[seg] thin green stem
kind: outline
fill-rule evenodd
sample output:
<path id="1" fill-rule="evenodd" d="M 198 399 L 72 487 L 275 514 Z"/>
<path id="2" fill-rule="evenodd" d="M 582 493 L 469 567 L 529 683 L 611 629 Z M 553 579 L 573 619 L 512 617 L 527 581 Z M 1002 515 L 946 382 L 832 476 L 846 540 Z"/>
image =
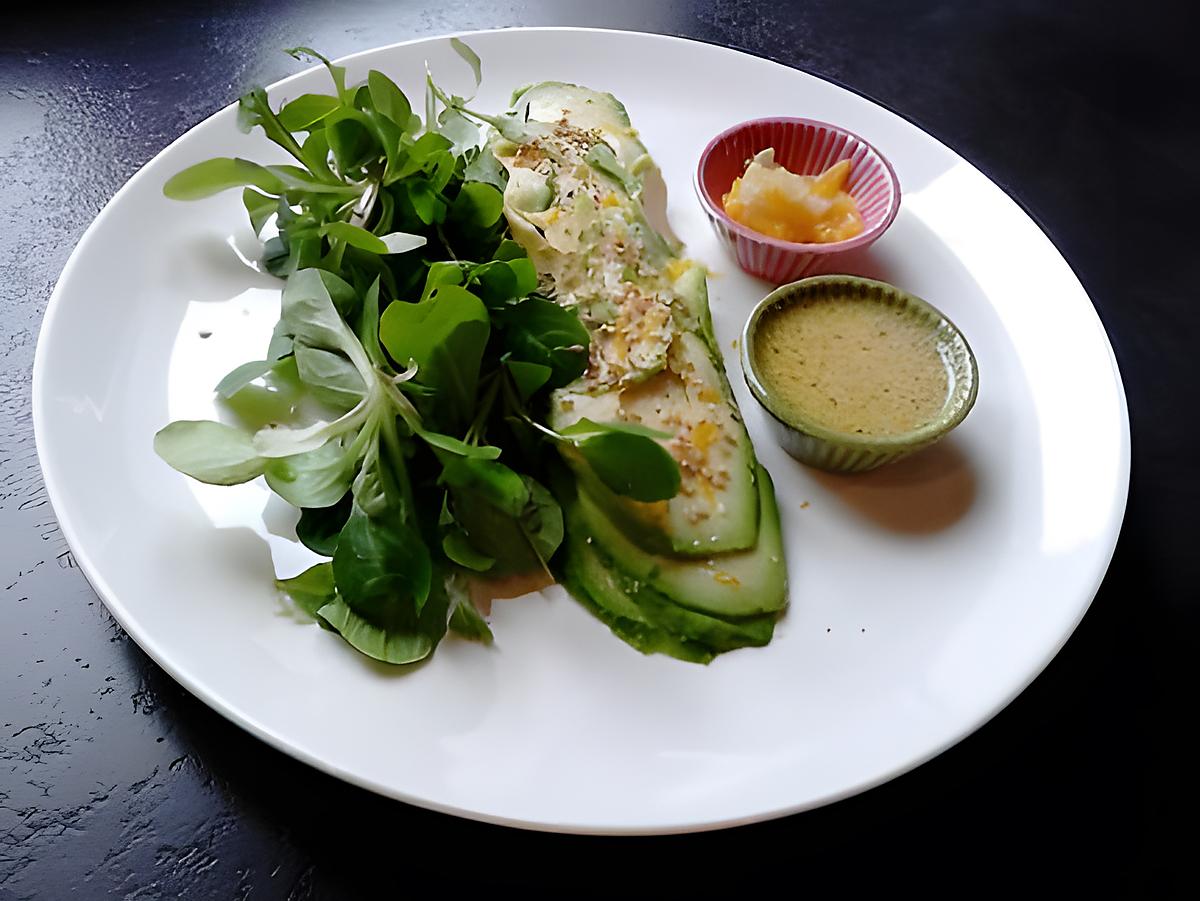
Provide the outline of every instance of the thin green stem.
<path id="1" fill-rule="evenodd" d="M 485 435 L 486 422 L 491 413 L 497 395 L 501 386 L 500 379 L 502 375 L 501 370 L 498 369 L 484 378 L 485 385 L 484 392 L 480 401 L 476 415 L 464 438 L 465 442 L 471 444 L 479 444 Z"/>
<path id="2" fill-rule="evenodd" d="M 387 457 L 390 464 L 390 472 L 404 505 L 404 519 L 410 522 L 415 512 L 415 506 L 411 484 L 408 475 L 402 443 L 396 428 L 395 415 L 383 416 L 379 430 L 382 446 L 387 452 Z M 381 466 L 381 471 L 387 471 L 388 467 Z"/>
<path id="3" fill-rule="evenodd" d="M 441 223 L 435 223 L 435 229 L 439 239 L 442 243 L 453 262 L 461 264 L 461 261 L 454 251 L 443 230 Z"/>

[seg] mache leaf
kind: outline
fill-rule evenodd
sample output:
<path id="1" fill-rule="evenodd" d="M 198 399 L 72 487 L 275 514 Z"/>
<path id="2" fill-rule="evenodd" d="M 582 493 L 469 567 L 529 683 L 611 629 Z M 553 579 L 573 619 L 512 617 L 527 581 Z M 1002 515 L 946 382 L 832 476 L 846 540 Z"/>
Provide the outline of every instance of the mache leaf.
<path id="1" fill-rule="evenodd" d="M 563 521 L 561 508 L 551 494 L 533 478 L 519 474 L 501 464 L 467 460 L 457 460 L 443 468 L 441 481 L 450 487 L 453 515 L 470 539 L 471 545 L 477 552 L 496 559 L 496 572 L 520 572 L 545 567 L 563 539 Z"/>
<path id="2" fill-rule="evenodd" d="M 275 586 L 283 593 L 298 607 L 310 616 L 315 618 L 320 608 L 336 601 L 336 591 L 331 563 L 325 562 L 314 565 L 297 576 L 287 579 L 275 579 Z"/>
<path id="3" fill-rule="evenodd" d="M 331 506 L 315 508 L 303 508 L 296 526 L 296 534 L 299 541 L 313 552 L 329 557 L 333 556 L 340 532 L 347 521 L 352 507 L 352 495 L 348 492 L 337 503 Z"/>
<path id="4" fill-rule="evenodd" d="M 379 237 L 386 247 L 386 254 L 402 254 L 422 247 L 427 244 L 427 240 L 424 236 L 402 232 L 392 232 Z"/>
<path id="5" fill-rule="evenodd" d="M 308 169 L 319 179 L 330 182 L 337 180 L 329 165 L 329 157 L 330 151 L 328 138 L 323 129 L 319 129 L 310 133 L 303 142 L 301 149 L 301 156 Z"/>
<path id="6" fill-rule="evenodd" d="M 381 625 L 404 616 L 408 610 L 418 614 L 430 594 L 432 572 L 429 552 L 420 535 L 394 512 L 380 516 L 369 516 L 357 503 L 340 534 L 333 560 L 333 569 L 340 596 L 348 607 L 364 619 Z"/>
<path id="7" fill-rule="evenodd" d="M 458 38 L 451 36 L 450 41 L 451 46 L 454 50 L 470 66 L 474 77 L 476 90 L 481 83 L 482 76 L 481 63 L 479 56 L 464 42 Z"/>
<path id="8" fill-rule="evenodd" d="M 290 131 L 304 131 L 325 118 L 342 104 L 338 98 L 330 95 L 309 93 L 301 95 L 283 106 L 279 111 L 278 118 L 281 124 Z"/>
<path id="9" fill-rule="evenodd" d="M 438 483 L 449 486 L 456 495 L 467 493 L 492 506 L 507 516 L 515 518 L 521 515 L 530 499 L 529 488 L 518 473 L 501 463 L 463 457 L 445 463 Z"/>
<path id="10" fill-rule="evenodd" d="M 288 503 L 301 508 L 326 508 L 337 504 L 350 489 L 354 476 L 354 463 L 340 439 L 335 438 L 315 450 L 301 454 L 271 459 L 265 466 L 264 473 L 268 485 Z"/>
<path id="11" fill-rule="evenodd" d="M 370 70 L 368 74 L 367 85 L 374 108 L 403 130 L 407 131 L 412 115 L 411 105 L 405 94 L 388 76 L 377 70 Z"/>
<path id="12" fill-rule="evenodd" d="M 630 197 L 635 197 L 641 191 L 641 184 L 617 159 L 612 149 L 605 143 L 599 142 L 592 145 L 585 158 L 586 162 L 593 168 L 617 182 Z"/>
<path id="13" fill-rule="evenodd" d="M 564 537 L 564 523 L 561 507 L 551 493 L 531 476 L 523 475 L 522 479 L 529 493 L 529 500 L 519 519 L 523 534 L 533 547 L 540 562 L 545 566 L 557 550 Z"/>
<path id="14" fill-rule="evenodd" d="M 247 482 L 262 474 L 266 461 L 259 456 L 249 435 L 233 427 L 214 421 L 195 421 L 179 420 L 169 424 L 155 435 L 154 448 L 157 454 L 173 468 L 202 482 L 219 485 L 232 485 Z"/>
<path id="15" fill-rule="evenodd" d="M 363 654 L 385 663 L 400 665 L 415 663 L 427 657 L 436 645 L 440 635 L 418 627 L 396 627 L 391 629 L 377 625 L 361 616 L 340 599 L 336 599 L 318 610 L 318 615 L 337 631 L 352 646 Z"/>
<path id="16" fill-rule="evenodd" d="M 368 163 L 383 155 L 382 148 L 366 115 L 361 110 L 341 105 L 337 110 L 328 115 L 324 122 L 324 130 L 338 170 L 343 176 L 351 175 Z"/>
<path id="17" fill-rule="evenodd" d="M 446 587 L 450 599 L 451 609 L 448 625 L 449 629 L 462 638 L 487 644 L 492 644 L 494 637 L 489 625 L 471 601 L 466 581 L 459 573 L 447 580 Z"/>
<path id="18" fill-rule="evenodd" d="M 501 454 L 501 448 L 490 445 L 473 445 L 449 435 L 430 431 L 423 428 L 415 428 L 414 433 L 432 447 L 450 454 L 474 459 L 487 460 L 496 460 Z"/>
<path id="19" fill-rule="evenodd" d="M 276 212 L 280 198 L 263 194 L 247 186 L 243 191 L 242 198 L 243 204 L 247 211 L 254 233 L 259 236 L 266 223 Z"/>
<path id="20" fill-rule="evenodd" d="M 376 254 L 384 254 L 389 252 L 387 244 L 380 238 L 364 228 L 345 221 L 333 221 L 320 226 L 320 235 L 344 241 L 351 246 Z"/>
<path id="21" fill-rule="evenodd" d="M 346 72 L 344 67 L 335 65 L 323 55 L 317 51 L 306 46 L 296 46 L 283 51 L 298 61 L 305 61 L 311 59 L 321 62 L 329 72 L 338 96 L 345 100 L 347 99 Z"/>
<path id="22" fill-rule="evenodd" d="M 482 229 L 489 228 L 498 222 L 503 212 L 503 195 L 495 186 L 482 182 L 466 182 L 450 206 L 448 216 L 449 220 L 474 229 Z"/>
<path id="23" fill-rule="evenodd" d="M 316 269 L 305 269 L 296 272 L 288 279 L 283 291 L 281 305 L 281 319 L 294 339 L 311 347 L 340 351 L 353 363 L 365 379 L 372 369 L 369 359 L 355 335 L 343 318 L 349 306 L 357 301 L 357 295 L 352 286 L 331 273 Z M 339 313 L 339 300 L 343 309 Z"/>
<path id="24" fill-rule="evenodd" d="M 458 286 L 446 284 L 439 287 L 428 300 L 416 304 L 400 302 L 393 303 L 384 311 L 380 326 L 380 338 L 393 359 L 402 366 L 414 361 L 417 367 L 415 382 L 435 390 L 439 419 L 452 426 L 468 422 L 474 407 L 476 390 L 482 358 L 490 333 L 490 318 L 482 302 L 470 292 Z"/>
<path id="25" fill-rule="evenodd" d="M 571 435 L 568 428 L 559 433 L 572 442 L 600 479 L 616 493 L 639 501 L 650 502 L 670 499 L 678 493 L 681 481 L 679 466 L 667 450 L 651 435 L 628 428 L 611 427 L 598 431 L 594 429 Z"/>
<path id="26" fill-rule="evenodd" d="M 454 530 L 445 535 L 442 542 L 443 551 L 448 559 L 471 570 L 482 572 L 491 568 L 496 563 L 495 559 L 476 550 L 471 544 L 467 534 L 458 530 Z"/>
<path id="27" fill-rule="evenodd" d="M 166 181 L 162 188 L 164 196 L 177 200 L 195 200 L 205 198 L 235 187 L 254 186 L 269 194 L 282 194 L 285 185 L 278 175 L 266 167 L 244 159 L 219 157 L 203 161 L 178 172 Z"/>
<path id="28" fill-rule="evenodd" d="M 278 360 L 257 360 L 244 363 L 232 370 L 218 382 L 214 390 L 222 398 L 228 399 L 255 380 L 272 371 L 278 363 Z"/>
<path id="29" fill-rule="evenodd" d="M 465 278 L 462 265 L 455 261 L 439 261 L 431 263 L 426 274 L 424 286 L 418 302 L 423 302 L 429 299 L 433 292 L 442 285 L 462 285 Z"/>
<path id="30" fill-rule="evenodd" d="M 361 426 L 368 415 L 367 403 L 363 401 L 334 421 L 319 420 L 303 427 L 268 426 L 256 432 L 251 440 L 254 448 L 262 458 L 277 458 L 300 454 L 317 449 L 331 439 L 349 432 Z"/>
<path id="31" fill-rule="evenodd" d="M 589 334 L 576 314 L 554 302 L 537 297 L 528 297 L 518 303 L 502 311 L 499 316 L 504 325 L 505 344 L 513 359 L 548 366 L 552 371 L 551 388 L 561 387 L 575 380 L 586 370 Z"/>
<path id="32" fill-rule="evenodd" d="M 548 382 L 553 372 L 550 366 L 510 359 L 506 361 L 505 365 L 512 377 L 522 403 L 528 402 L 529 398 Z"/>
<path id="33" fill-rule="evenodd" d="M 483 148 L 471 157 L 464 170 L 463 177 L 466 182 L 477 182 L 489 184 L 503 191 L 507 183 L 507 171 L 495 156 L 487 148 Z"/>
<path id="34" fill-rule="evenodd" d="M 619 422 L 598 423 L 584 416 L 569 426 L 563 428 L 559 431 L 560 435 L 573 439 L 579 439 L 607 433 L 618 432 L 652 439 L 667 440 L 673 437 L 672 433 L 651 428 L 640 423 L 626 422 Z"/>
<path id="35" fill-rule="evenodd" d="M 292 347 L 299 377 L 317 398 L 342 410 L 351 410 L 366 394 L 366 385 L 359 369 L 341 352 L 310 346 L 306 341 L 296 340 Z"/>
<path id="36" fill-rule="evenodd" d="M 433 188 L 427 179 L 414 177 L 403 182 L 401 186 L 407 199 L 413 210 L 423 224 L 428 225 L 439 223 L 444 219 L 447 205 L 440 195 L 438 191 Z"/>

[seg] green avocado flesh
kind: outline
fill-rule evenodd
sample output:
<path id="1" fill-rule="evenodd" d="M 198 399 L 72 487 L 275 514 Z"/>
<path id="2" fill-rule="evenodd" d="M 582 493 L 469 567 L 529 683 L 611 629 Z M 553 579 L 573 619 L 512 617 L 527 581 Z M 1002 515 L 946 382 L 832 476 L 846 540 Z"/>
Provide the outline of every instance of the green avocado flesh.
<path id="1" fill-rule="evenodd" d="M 577 311 L 590 336 L 588 369 L 581 378 L 551 395 L 548 423 L 559 431 L 584 418 L 597 422 L 638 424 L 672 436 L 661 441 L 680 467 L 681 488 L 671 500 L 647 503 L 620 496 L 606 486 L 580 455 L 565 445 L 562 456 L 576 479 L 569 507 L 562 577 L 569 588 L 622 638 L 638 649 L 705 663 L 716 653 L 770 641 L 776 616 L 786 604 L 786 571 L 772 484 L 758 463 L 732 392 L 712 328 L 704 268 L 686 259 L 666 220 L 666 186 L 621 103 L 609 94 L 558 82 L 544 82 L 517 92 L 512 103 L 527 132 L 520 144 L 495 135 L 488 146 L 508 173 L 504 211 L 514 237 L 529 253 L 544 292 Z"/>
<path id="2" fill-rule="evenodd" d="M 676 603 L 653 587 L 650 582 L 635 579 L 615 563 L 602 541 L 590 534 L 578 499 L 566 509 L 568 527 L 565 560 L 562 567 L 563 581 L 575 596 L 581 599 L 620 637 L 644 653 L 662 652 L 683 659 L 706 662 L 715 654 L 747 646 L 763 646 L 771 640 L 777 616 L 776 612 L 744 617 L 724 617 L 694 610 Z"/>
<path id="3" fill-rule="evenodd" d="M 708 557 L 714 553 L 748 549 L 756 544 L 759 525 L 759 501 L 754 475 L 757 465 L 751 441 L 738 417 L 727 387 L 703 340 L 692 332 L 676 334 L 669 353 L 669 367 L 645 381 L 624 389 L 594 393 L 575 391 L 573 386 L 555 393 L 551 400 L 550 425 L 560 430 L 585 417 L 595 422 L 611 422 L 634 416 L 636 422 L 677 436 L 667 444 L 681 466 L 681 492 L 668 502 L 643 503 L 616 495 L 588 470 L 587 464 L 569 452 L 564 455 L 599 506 L 641 545 L 657 553 Z"/>
<path id="4" fill-rule="evenodd" d="M 594 540 L 634 579 L 645 582 L 680 606 L 725 617 L 738 617 L 778 611 L 786 605 L 786 571 L 773 489 L 769 476 L 760 467 L 758 485 L 762 521 L 756 546 L 746 551 L 716 554 L 706 558 L 684 558 L 655 555 L 641 548 L 614 524 L 584 490 L 579 494 L 580 520 Z"/>
<path id="5" fill-rule="evenodd" d="M 716 652 L 703 644 L 669 632 L 654 623 L 620 585 L 620 575 L 591 547 L 581 543 L 583 539 L 568 533 L 568 548 L 560 576 L 563 583 L 575 598 L 581 602 L 616 635 L 644 654 L 661 653 L 689 662 L 709 663 Z"/>

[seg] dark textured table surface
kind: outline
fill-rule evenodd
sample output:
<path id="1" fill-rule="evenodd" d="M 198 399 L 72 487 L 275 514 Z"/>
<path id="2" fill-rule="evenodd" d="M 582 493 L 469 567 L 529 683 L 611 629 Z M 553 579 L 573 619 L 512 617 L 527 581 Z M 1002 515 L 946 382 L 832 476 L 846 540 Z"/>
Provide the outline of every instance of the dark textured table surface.
<path id="1" fill-rule="evenodd" d="M 934 893 L 1063 888 L 1150 895 L 1182 888 L 1195 833 L 1187 791 L 1195 713 L 1198 588 L 1195 392 L 1200 305 L 1191 271 L 1200 198 L 1191 42 L 1196 18 L 1167 3 L 1011 2 L 513 2 L 448 0 L 440 3 L 100 3 L 77 9 L 28 3 L 0 29 L 0 818 L 0 899 L 125 897 L 264 898 L 359 897 L 470 882 L 519 885 L 561 894 L 680 894 L 773 883 L 854 893 L 914 884 Z M 114 623 L 73 564 L 41 485 L 30 419 L 29 376 L 40 318 L 55 280 L 83 229 L 124 181 L 172 139 L 255 83 L 269 83 L 297 69 L 278 48 L 307 43 L 335 56 L 420 35 L 517 24 L 578 24 L 674 33 L 744 48 L 848 85 L 901 112 L 977 164 L 1035 215 L 1079 274 L 1109 332 L 1125 379 L 1133 427 L 1134 463 L 1127 518 L 1111 570 L 1084 622 L 1049 668 L 1015 702 L 976 734 L 913 773 L 838 805 L 775 822 L 702 836 L 628 840 L 539 835 L 466 822 L 383 800 L 312 770 L 244 734 L 171 682 Z"/>

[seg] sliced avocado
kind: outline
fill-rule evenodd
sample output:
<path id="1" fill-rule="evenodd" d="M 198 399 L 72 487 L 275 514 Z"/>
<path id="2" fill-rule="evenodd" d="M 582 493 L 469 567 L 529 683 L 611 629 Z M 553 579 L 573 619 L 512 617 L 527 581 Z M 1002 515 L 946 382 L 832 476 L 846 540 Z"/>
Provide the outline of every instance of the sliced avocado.
<path id="1" fill-rule="evenodd" d="M 657 646 L 667 636 L 717 649 L 769 640 L 774 614 L 786 604 L 786 574 L 772 485 L 758 464 L 728 382 L 712 326 L 703 267 L 680 258 L 682 249 L 666 223 L 665 186 L 621 103 L 610 95 L 562 82 L 545 82 L 516 92 L 512 109 L 527 126 L 521 143 L 495 138 L 488 146 L 510 175 L 504 210 L 515 239 L 526 248 L 545 292 L 578 313 L 590 335 L 588 370 L 575 382 L 553 393 L 548 422 L 559 430 L 585 417 L 598 422 L 638 423 L 673 435 L 662 442 L 680 465 L 683 489 L 671 500 L 648 505 L 612 494 L 568 446 L 563 453 L 578 482 L 578 525 L 566 529 L 592 537 L 592 545 L 568 555 L 581 598 L 639 647 Z"/>
<path id="2" fill-rule="evenodd" d="M 651 622 L 622 588 L 618 573 L 606 564 L 588 543 L 584 531 L 578 529 L 569 531 L 560 577 L 568 591 L 625 642 L 645 654 L 662 653 L 688 662 L 709 663 L 717 652 L 702 643 L 671 634 Z"/>
<path id="3" fill-rule="evenodd" d="M 751 441 L 738 414 L 724 371 L 714 362 L 707 343 L 695 333 L 681 332 L 673 341 L 667 369 L 640 383 L 602 393 L 576 393 L 570 388 L 555 393 L 551 401 L 550 425 L 560 430 L 585 417 L 595 422 L 632 421 L 676 436 L 666 446 L 681 463 L 682 491 L 668 502 L 644 503 L 616 495 L 594 476 L 581 458 L 568 450 L 564 455 L 592 497 L 621 529 L 654 553 L 696 556 L 751 548 L 757 539 L 760 515 L 754 473 L 757 465 Z"/>
<path id="4" fill-rule="evenodd" d="M 748 617 L 724 618 L 679 606 L 643 581 L 632 578 L 605 553 L 600 542 L 592 538 L 583 522 L 577 497 L 562 499 L 567 523 L 564 576 L 574 594 L 587 594 L 588 606 L 622 638 L 645 652 L 657 651 L 688 660 L 700 647 L 718 653 L 746 646 L 764 646 L 770 641 L 778 614 L 774 612 Z"/>
<path id="5" fill-rule="evenodd" d="M 709 346 L 711 354 L 720 360 L 721 356 L 712 323 L 708 299 L 706 272 L 703 266 L 694 263 L 686 266 L 682 273 L 674 280 L 673 289 L 676 295 L 682 302 L 674 311 L 677 319 L 684 319 L 683 323 L 685 327 L 702 335 Z"/>
<path id="6" fill-rule="evenodd" d="M 667 503 L 645 504 L 615 495 L 588 472 L 585 462 L 567 452 L 568 460 L 611 518 L 655 553 L 698 556 L 753 547 L 759 519 L 753 448 L 741 420 L 711 328 L 704 268 L 678 258 L 678 243 L 662 240 L 646 219 L 646 177 L 655 169 L 620 102 L 610 95 L 562 82 L 545 82 L 522 90 L 514 99 L 514 109 L 541 129 L 523 145 L 506 144 L 496 153 L 511 174 L 504 205 L 513 233 L 562 304 L 574 305 L 588 328 L 592 344 L 588 373 L 575 383 L 553 394 L 549 424 L 561 430 L 584 416 L 598 422 L 636 422 L 676 436 L 665 445 L 681 466 L 681 494 Z M 560 192 L 549 207 L 531 201 L 527 183 L 553 178 Z"/>
<path id="7" fill-rule="evenodd" d="M 611 94 L 561 82 L 540 82 L 515 93 L 510 109 L 528 123 L 539 123 L 531 135 L 532 143 L 542 140 L 553 144 L 554 126 L 563 121 L 583 133 L 599 137 L 587 165 L 620 201 L 630 229 L 641 238 L 648 260 L 660 268 L 682 253 L 682 244 L 671 230 L 666 215 L 666 187 L 659 170 L 629 120 L 625 106 Z M 578 221 L 579 209 L 547 211 L 545 207 L 532 210 L 526 196 L 528 188 L 523 182 L 506 193 L 506 213 L 517 240 L 523 244 L 540 272 L 555 270 L 555 252 L 586 252 L 587 221 Z M 518 170 L 536 168 L 535 160 L 521 156 L 521 146 L 494 134 L 488 147 L 512 177 Z M 555 174 L 578 175 L 576 162 Z M 544 216 L 530 215 L 549 212 Z"/>
<path id="8" fill-rule="evenodd" d="M 618 564 L 607 558 L 596 541 L 586 549 L 610 575 L 609 581 L 622 591 L 626 602 L 638 610 L 638 618 L 658 628 L 667 634 L 706 646 L 717 652 L 723 652 L 746 646 L 763 646 L 770 642 L 778 612 L 772 612 L 746 617 L 724 618 L 678 605 L 646 583 L 627 576 Z"/>
<path id="9" fill-rule="evenodd" d="M 679 287 L 687 309 L 711 335 L 702 267 L 682 264 L 683 245 L 671 230 L 667 215 L 667 191 L 662 175 L 631 123 L 624 105 L 611 94 L 561 82 L 542 82 L 518 90 L 513 96 L 510 110 L 526 121 L 537 124 L 529 144 L 554 143 L 554 127 L 561 123 L 600 139 L 586 154 L 587 164 L 612 189 L 630 229 L 640 239 L 646 259 L 656 270 L 675 269 L 668 278 L 676 280 L 683 270 L 694 269 L 699 277 L 699 293 L 694 292 L 695 274 Z M 519 183 L 506 197 L 507 214 L 517 238 L 535 260 L 541 251 L 544 264 L 552 261 L 544 252 L 551 248 L 564 250 L 563 227 L 558 228 L 558 240 L 547 240 L 546 226 L 559 216 L 525 218 L 522 213 L 545 213 L 543 184 L 548 173 L 540 171 L 537 204 L 528 200 L 529 185 L 538 157 L 522 156 L 522 147 L 494 134 L 488 148 Z M 566 247 L 583 234 L 588 223 L 572 223 L 577 226 L 565 240 Z M 564 206 L 558 213 L 577 220 L 581 211 Z M 572 163 L 567 168 L 573 171 L 579 167 Z M 701 309 L 690 301 L 698 298 Z M 586 254 L 586 245 L 576 248 Z"/>
<path id="10" fill-rule="evenodd" d="M 778 613 L 772 612 L 746 617 L 723 618 L 680 606 L 646 584 L 638 584 L 622 578 L 622 583 L 634 602 L 648 619 L 666 632 L 706 646 L 717 652 L 724 652 L 747 646 L 764 646 L 771 640 Z"/>
<path id="11" fill-rule="evenodd" d="M 679 606 L 725 618 L 744 617 L 781 610 L 787 603 L 785 563 L 773 486 L 766 470 L 759 466 L 757 476 L 761 515 L 757 545 L 751 550 L 714 555 L 708 558 L 687 560 L 656 555 L 648 552 L 625 534 L 586 493 L 580 492 L 578 499 L 580 520 L 599 548 L 633 579 L 645 583 Z"/>
<path id="12" fill-rule="evenodd" d="M 552 124 L 563 119 L 586 131 L 597 131 L 610 149 L 624 173 L 636 182 L 635 195 L 641 202 L 635 211 L 637 218 L 646 229 L 647 247 L 655 253 L 659 265 L 682 251 L 682 244 L 672 231 L 666 216 L 666 186 L 660 172 L 631 122 L 625 106 L 611 94 L 564 82 L 544 82 L 528 87 L 513 97 L 512 109 L 529 114 L 525 118 Z"/>
<path id="13" fill-rule="evenodd" d="M 521 112 L 526 120 L 547 123 L 555 123 L 565 118 L 573 125 L 585 131 L 598 131 L 613 151 L 618 161 L 627 168 L 634 166 L 640 158 L 648 156 L 647 150 L 637 136 L 624 105 L 611 94 L 564 82 L 546 81 L 529 86 L 512 98 L 511 109 Z"/>

